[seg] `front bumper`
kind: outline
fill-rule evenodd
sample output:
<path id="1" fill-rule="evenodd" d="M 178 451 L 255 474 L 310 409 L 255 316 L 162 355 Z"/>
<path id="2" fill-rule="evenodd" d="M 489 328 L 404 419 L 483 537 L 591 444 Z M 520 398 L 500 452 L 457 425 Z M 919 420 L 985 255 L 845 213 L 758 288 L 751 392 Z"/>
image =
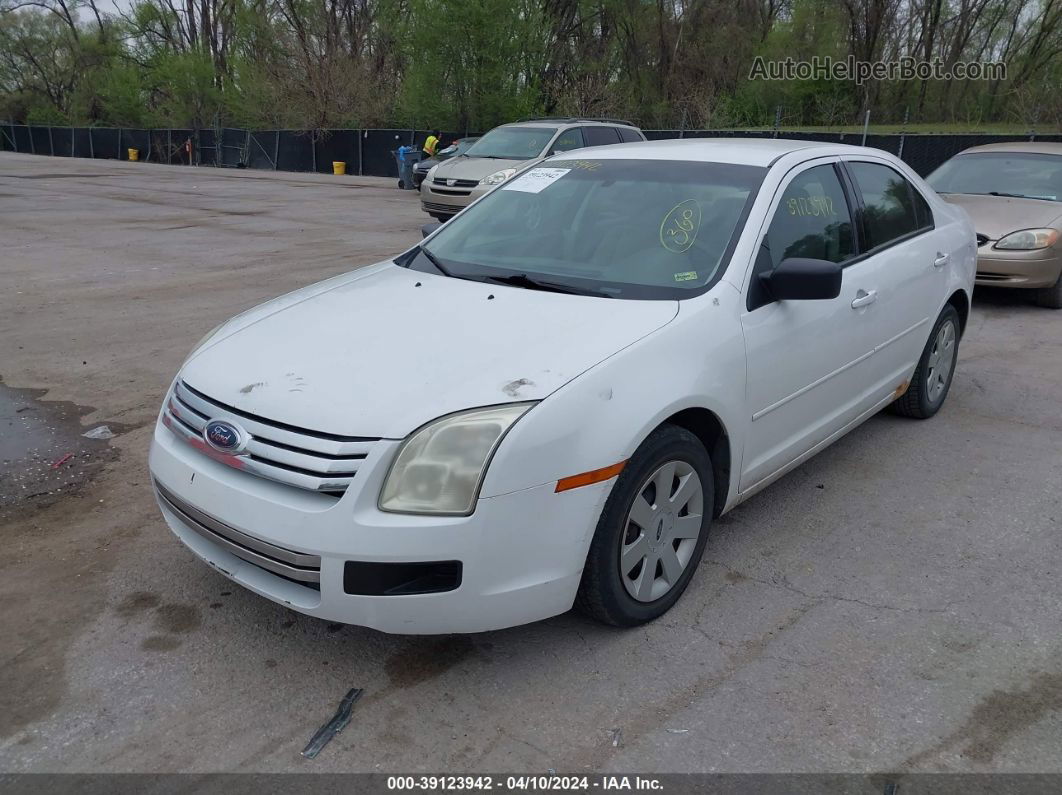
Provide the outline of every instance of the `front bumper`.
<path id="1" fill-rule="evenodd" d="M 422 209 L 426 212 L 433 215 L 451 215 L 455 214 L 489 191 L 495 186 L 477 185 L 473 187 L 452 187 L 437 185 L 432 181 L 425 180 L 420 188 Z"/>
<path id="2" fill-rule="evenodd" d="M 1008 253 L 993 249 L 986 244 L 979 253 L 977 261 L 977 271 L 975 281 L 977 285 L 1025 288 L 1039 288 L 1052 286 L 1057 282 L 1062 271 L 1062 254 L 1053 248 L 1036 251 L 1017 251 Z"/>
<path id="3" fill-rule="evenodd" d="M 158 423 L 150 452 L 150 468 L 162 514 L 170 528 L 194 553 L 229 578 L 260 595 L 311 616 L 402 634 L 470 633 L 514 626 L 561 614 L 572 607 L 591 537 L 611 482 L 555 493 L 553 483 L 480 500 L 469 517 L 430 517 L 383 513 L 376 508 L 376 497 L 399 441 L 378 442 L 347 492 L 340 499 L 269 481 L 234 469 L 205 456 Z M 345 590 L 344 571 L 346 562 L 395 562 L 460 561 L 463 570 L 459 587 L 445 592 L 379 596 L 352 595 Z M 173 506 L 192 507 L 201 521 L 222 523 L 265 556 L 258 566 L 251 556 L 194 527 L 189 515 Z M 286 554 L 294 570 L 269 565 Z"/>

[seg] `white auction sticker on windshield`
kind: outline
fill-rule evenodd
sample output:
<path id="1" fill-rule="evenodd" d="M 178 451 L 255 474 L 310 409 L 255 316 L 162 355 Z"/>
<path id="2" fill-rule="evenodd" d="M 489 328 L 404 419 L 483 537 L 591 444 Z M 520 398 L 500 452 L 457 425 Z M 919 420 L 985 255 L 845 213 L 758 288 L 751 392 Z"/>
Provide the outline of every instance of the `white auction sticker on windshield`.
<path id="1" fill-rule="evenodd" d="M 524 173 L 502 186 L 502 190 L 512 190 L 531 193 L 538 193 L 548 187 L 572 169 L 560 168 L 538 167 Z"/>

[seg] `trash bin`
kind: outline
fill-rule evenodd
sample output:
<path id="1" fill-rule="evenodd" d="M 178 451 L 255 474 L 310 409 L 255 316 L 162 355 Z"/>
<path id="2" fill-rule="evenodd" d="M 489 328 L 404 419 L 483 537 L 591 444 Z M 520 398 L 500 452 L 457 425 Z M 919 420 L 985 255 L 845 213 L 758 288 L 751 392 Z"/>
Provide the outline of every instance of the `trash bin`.
<path id="1" fill-rule="evenodd" d="M 139 155 L 139 150 L 136 148 L 128 148 L 127 152 L 129 161 L 138 161 Z"/>
<path id="2" fill-rule="evenodd" d="M 345 175 L 346 171 L 346 161 L 332 161 L 333 169 L 333 174 L 338 176 L 339 175 Z"/>
<path id="3" fill-rule="evenodd" d="M 413 185 L 412 174 L 414 164 L 420 161 L 423 153 L 411 146 L 402 146 L 392 152 L 398 167 L 398 189 L 413 190 Z"/>

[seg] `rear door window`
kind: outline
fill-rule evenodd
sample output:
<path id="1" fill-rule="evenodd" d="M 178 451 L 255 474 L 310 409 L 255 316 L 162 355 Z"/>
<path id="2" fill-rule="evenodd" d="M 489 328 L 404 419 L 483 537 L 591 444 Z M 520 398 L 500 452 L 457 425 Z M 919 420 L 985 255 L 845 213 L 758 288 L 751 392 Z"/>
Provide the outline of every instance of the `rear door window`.
<path id="1" fill-rule="evenodd" d="M 602 145 L 615 144 L 620 142 L 619 134 L 615 128 L 602 126 L 595 126 L 593 127 L 583 127 L 583 133 L 587 146 L 598 146 Z"/>
<path id="2" fill-rule="evenodd" d="M 920 221 L 914 198 L 914 189 L 904 177 L 892 168 L 881 164 L 865 162 L 848 162 L 847 167 L 863 199 L 863 229 L 866 241 L 864 249 L 873 250 L 914 233 L 926 225 Z"/>
<path id="3" fill-rule="evenodd" d="M 644 138 L 636 131 L 629 128 L 620 127 L 616 129 L 622 142 L 641 142 Z"/>

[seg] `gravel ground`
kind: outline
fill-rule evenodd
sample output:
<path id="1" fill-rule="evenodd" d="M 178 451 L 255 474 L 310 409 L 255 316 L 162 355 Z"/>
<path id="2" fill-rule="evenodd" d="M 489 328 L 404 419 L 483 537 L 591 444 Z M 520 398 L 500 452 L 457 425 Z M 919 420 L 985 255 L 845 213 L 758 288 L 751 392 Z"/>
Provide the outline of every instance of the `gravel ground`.
<path id="1" fill-rule="evenodd" d="M 0 433 L 0 493 L 8 496 L 0 523 L 7 553 L 0 562 L 0 666 L 0 771 L 19 771 L 690 771 L 1060 771 L 1062 724 L 1060 488 L 1062 481 L 1062 312 L 1038 309 L 1017 293 L 979 291 L 948 405 L 929 423 L 878 416 L 720 521 L 690 591 L 666 618 L 636 631 L 614 631 L 570 614 L 530 626 L 475 636 L 407 639 L 306 618 L 244 591 L 198 561 L 165 529 L 145 478 L 147 446 L 163 391 L 190 347 L 215 324 L 274 295 L 382 258 L 415 240 L 424 221 L 415 195 L 394 190 L 393 180 L 215 170 L 0 154 Z M 312 762 L 298 753 L 351 686 L 366 689 L 350 725 Z M 92 466 L 71 467 L 72 478 L 16 500 L 18 469 L 46 466 L 77 449 Z M 116 438 L 88 443 L 80 434 L 104 423 Z"/>

